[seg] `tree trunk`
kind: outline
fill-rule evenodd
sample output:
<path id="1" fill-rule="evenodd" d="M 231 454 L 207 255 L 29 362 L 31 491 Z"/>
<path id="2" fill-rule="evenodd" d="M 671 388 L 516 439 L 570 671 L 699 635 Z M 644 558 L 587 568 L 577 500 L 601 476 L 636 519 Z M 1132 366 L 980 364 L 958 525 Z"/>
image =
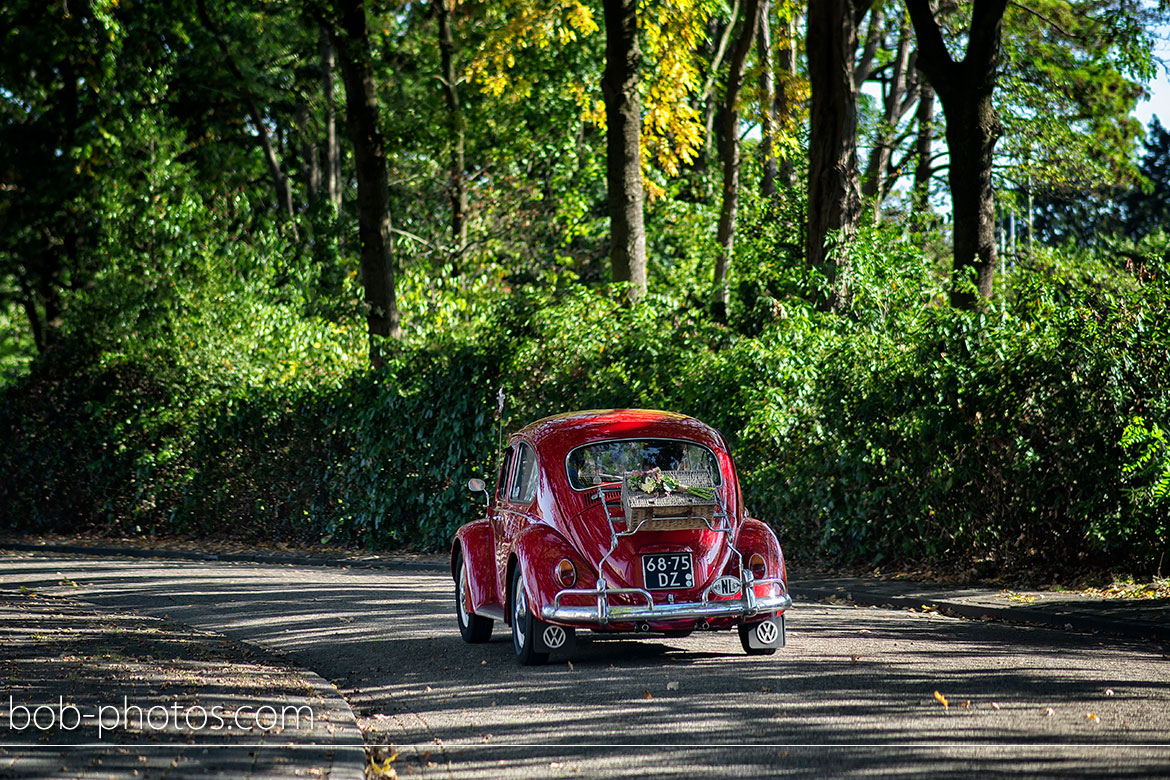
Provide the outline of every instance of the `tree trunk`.
<path id="1" fill-rule="evenodd" d="M 739 115 L 737 104 L 742 87 L 745 64 L 759 25 L 761 0 L 746 0 L 744 18 L 729 68 L 723 102 L 719 111 L 722 127 L 719 136 L 723 178 L 721 210 L 717 233 L 719 249 L 714 271 L 714 286 L 711 305 L 712 316 L 719 322 L 726 322 L 730 300 L 728 279 L 733 248 L 739 187 Z"/>
<path id="2" fill-rule="evenodd" d="M 795 23 L 790 19 L 785 28 L 783 44 L 778 47 L 777 62 L 780 71 L 784 76 L 776 93 L 774 109 L 774 116 L 790 117 L 797 111 L 796 102 L 791 93 L 791 86 L 797 77 L 797 65 L 795 53 Z M 781 183 L 789 190 L 797 186 L 796 166 L 790 154 L 785 154 L 780 162 L 779 174 Z"/>
<path id="3" fill-rule="evenodd" d="M 48 259 L 44 267 L 44 271 L 38 280 L 40 301 L 43 313 L 41 340 L 45 350 L 57 343 L 62 323 L 62 279 L 63 265 L 61 256 L 56 249 L 50 249 L 47 254 Z"/>
<path id="4" fill-rule="evenodd" d="M 302 175 L 305 182 L 307 203 L 315 203 L 321 192 L 322 176 L 315 136 L 311 131 L 308 107 L 303 100 L 298 100 L 295 113 L 297 128 L 301 143 L 301 155 Z"/>
<path id="5" fill-rule="evenodd" d="M 823 273 L 827 283 L 816 304 L 823 310 L 840 311 L 848 304 L 849 292 L 843 278 L 847 269 L 846 245 L 855 232 L 861 209 L 856 150 L 857 124 L 857 97 L 854 68 L 858 26 L 869 6 L 871 0 L 810 0 L 808 10 L 807 55 L 811 91 L 807 255 L 809 264 Z"/>
<path id="6" fill-rule="evenodd" d="M 46 347 L 44 333 L 44 327 L 37 305 L 37 299 L 34 291 L 27 281 L 20 279 L 21 294 L 20 300 L 28 320 L 35 347 L 38 354 L 43 353 Z"/>
<path id="7" fill-rule="evenodd" d="M 929 201 L 931 180 L 933 173 L 934 109 L 934 90 L 924 78 L 920 83 L 916 119 L 917 131 L 915 147 L 916 153 L 916 162 L 914 175 L 913 206 L 915 213 L 926 214 L 931 211 Z"/>
<path id="8" fill-rule="evenodd" d="M 870 17 L 863 49 L 854 67 L 853 77 L 855 89 L 860 90 L 861 86 L 869 79 L 878 48 L 883 43 L 885 18 L 880 2 L 878 7 L 873 9 Z"/>
<path id="9" fill-rule="evenodd" d="M 287 176 L 282 169 L 276 149 L 256 100 L 248 91 L 247 80 L 232 55 L 229 47 L 208 13 L 205 0 L 197 0 L 196 7 L 201 23 L 210 35 L 219 49 L 230 72 L 241 88 L 241 94 L 251 120 L 256 129 L 257 135 L 269 174 L 272 179 L 278 207 L 290 222 L 294 214 L 290 183 Z M 297 238 L 297 231 L 294 223 L 292 227 L 293 237 Z"/>
<path id="10" fill-rule="evenodd" d="M 949 177 L 954 225 L 954 247 L 951 302 L 955 307 L 972 308 L 979 298 L 990 298 L 996 258 L 994 235 L 995 201 L 991 178 L 995 144 L 1003 130 L 991 100 L 997 77 L 1003 17 L 1008 0 L 974 0 L 966 53 L 962 60 L 957 62 L 951 58 L 928 0 L 907 0 L 919 47 L 918 66 L 933 87 L 942 105 L 947 124 L 946 138 L 950 158 Z"/>
<path id="11" fill-rule="evenodd" d="M 761 112 L 761 154 L 763 171 L 761 181 L 761 193 L 765 199 L 774 198 L 777 190 L 778 164 L 774 149 L 774 140 L 776 132 L 776 100 L 771 52 L 772 47 L 769 14 L 770 0 L 761 0 L 757 33 L 757 55 L 759 62 L 758 98 Z"/>
<path id="12" fill-rule="evenodd" d="M 254 99 L 248 96 L 244 99 L 253 123 L 256 128 L 262 151 L 273 182 L 279 208 L 290 221 L 294 213 L 290 183 L 287 176 L 282 169 L 276 149 L 266 124 Z M 294 237 L 296 234 L 296 229 L 294 224 L 293 229 Z"/>
<path id="13" fill-rule="evenodd" d="M 447 104 L 447 126 L 450 151 L 448 194 L 451 206 L 451 230 L 456 253 L 460 253 L 466 244 L 467 234 L 466 222 L 467 200 L 464 173 L 464 129 L 460 106 L 454 58 L 455 49 L 450 22 L 449 0 L 437 0 L 438 16 L 438 32 L 441 66 L 441 76 Z"/>
<path id="14" fill-rule="evenodd" d="M 382 365 L 380 338 L 400 338 L 402 334 L 396 298 L 393 235 L 386 160 L 383 139 L 378 125 L 379 110 L 372 68 L 364 0 L 334 0 L 341 29 L 334 40 L 346 93 L 347 122 L 355 159 L 358 193 L 359 237 L 361 248 L 360 264 L 370 338 L 370 359 L 375 368 Z"/>
<path id="15" fill-rule="evenodd" d="M 715 130 L 715 120 L 718 104 L 714 89 L 720 69 L 738 19 L 740 0 L 733 0 L 730 11 L 730 18 L 721 29 L 717 18 L 713 17 L 709 30 L 710 35 L 713 39 L 717 32 L 719 41 L 712 56 L 709 75 L 704 85 L 700 98 L 704 115 L 705 137 L 705 160 L 712 156 L 712 146 Z"/>
<path id="16" fill-rule="evenodd" d="M 640 137 L 641 110 L 638 82 L 640 52 L 637 35 L 637 0 L 603 0 L 606 35 L 606 65 L 602 80 L 607 122 L 607 172 L 608 204 L 611 223 L 611 261 L 613 281 L 630 283 L 630 300 L 637 300 L 646 293 L 646 254 L 643 212 Z"/>
<path id="17" fill-rule="evenodd" d="M 964 101 L 949 111 L 944 100 L 943 105 L 947 121 L 946 139 L 950 155 L 949 180 L 952 196 L 954 258 L 951 297 L 952 306 L 970 309 L 976 302 L 976 296 L 968 286 L 973 281 L 979 297 L 990 298 L 993 290 L 993 276 L 997 260 L 994 230 L 995 224 L 995 199 L 992 181 L 994 146 L 1001 132 L 1001 126 L 991 102 L 991 94 L 987 93 L 981 100 L 968 103 Z"/>
<path id="18" fill-rule="evenodd" d="M 888 87 L 885 91 L 883 102 L 883 114 L 869 157 L 863 183 L 862 196 L 873 201 L 875 219 L 880 219 L 882 201 L 886 195 L 885 186 L 888 176 L 898 122 L 902 119 L 910 104 L 905 98 L 912 85 L 909 78 L 910 30 L 908 21 L 902 13 L 897 46 Z"/>
<path id="19" fill-rule="evenodd" d="M 325 144 L 323 165 L 324 179 L 324 187 L 335 214 L 340 212 L 342 201 L 340 185 L 341 159 L 337 133 L 337 124 L 336 107 L 334 102 L 335 88 L 335 55 L 328 31 L 322 26 L 319 43 L 322 77 L 322 94 L 325 110 Z"/>

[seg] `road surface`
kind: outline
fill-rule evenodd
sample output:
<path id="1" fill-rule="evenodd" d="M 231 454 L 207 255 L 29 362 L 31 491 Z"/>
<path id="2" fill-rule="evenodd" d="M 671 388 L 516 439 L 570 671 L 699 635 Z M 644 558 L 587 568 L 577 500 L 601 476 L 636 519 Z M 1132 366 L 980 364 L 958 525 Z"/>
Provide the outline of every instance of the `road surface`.
<path id="1" fill-rule="evenodd" d="M 455 626 L 451 577 L 440 572 L 343 569 L 211 562 L 100 559 L 46 554 L 0 553 L 0 587 L 66 593 L 91 603 L 163 617 L 253 643 L 281 654 L 337 685 L 358 716 L 368 744 L 387 746 L 399 777 L 472 778 L 615 777 L 692 778 L 699 776 L 796 777 L 1170 777 L 1170 666 L 1165 648 L 1157 644 L 841 604 L 798 604 L 788 615 L 788 646 L 770 658 L 744 656 L 735 633 L 697 633 L 685 639 L 599 639 L 583 633 L 574 657 L 532 669 L 516 666 L 507 628 L 498 624 L 491 644 L 464 645 Z"/>

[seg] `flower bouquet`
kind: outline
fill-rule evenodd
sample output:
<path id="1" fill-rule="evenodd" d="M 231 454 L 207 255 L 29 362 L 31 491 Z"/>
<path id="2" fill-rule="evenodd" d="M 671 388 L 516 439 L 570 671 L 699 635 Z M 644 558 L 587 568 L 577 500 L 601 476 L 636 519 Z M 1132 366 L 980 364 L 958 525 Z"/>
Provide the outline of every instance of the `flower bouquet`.
<path id="1" fill-rule="evenodd" d="M 709 527 L 718 507 L 712 475 L 707 471 L 666 471 L 654 468 L 647 470 L 625 472 L 622 479 L 621 499 L 628 530 L 683 530 Z"/>

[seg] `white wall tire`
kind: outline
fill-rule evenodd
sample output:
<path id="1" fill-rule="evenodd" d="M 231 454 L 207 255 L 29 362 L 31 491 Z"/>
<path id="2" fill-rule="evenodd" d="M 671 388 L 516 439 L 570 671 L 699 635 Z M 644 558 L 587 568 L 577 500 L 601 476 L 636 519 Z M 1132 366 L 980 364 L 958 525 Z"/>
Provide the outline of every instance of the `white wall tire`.
<path id="1" fill-rule="evenodd" d="M 518 562 L 513 571 L 511 583 L 511 623 L 513 642 L 518 662 L 524 666 L 541 665 L 548 661 L 549 653 L 538 651 L 537 631 L 543 629 L 543 624 L 532 615 L 525 588 L 523 574 Z"/>
<path id="2" fill-rule="evenodd" d="M 470 644 L 481 644 L 489 641 L 493 630 L 493 620 L 476 614 L 470 610 L 471 600 L 465 558 L 460 551 L 456 565 L 456 578 L 455 599 L 456 615 L 461 635 L 464 641 Z"/>

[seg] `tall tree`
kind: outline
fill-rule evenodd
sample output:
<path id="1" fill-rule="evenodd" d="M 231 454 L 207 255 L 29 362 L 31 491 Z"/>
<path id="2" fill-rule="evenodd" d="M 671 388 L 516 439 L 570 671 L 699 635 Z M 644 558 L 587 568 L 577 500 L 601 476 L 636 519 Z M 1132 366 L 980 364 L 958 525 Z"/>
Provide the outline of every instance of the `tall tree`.
<path id="1" fill-rule="evenodd" d="M 611 226 L 611 267 L 614 281 L 630 282 L 630 298 L 636 300 L 646 293 L 646 251 L 643 210 L 644 197 L 641 174 L 641 102 L 638 89 L 640 58 L 637 23 L 637 0 L 603 0 L 606 39 L 606 63 L 602 84 L 606 110 L 608 203 Z"/>
<path id="2" fill-rule="evenodd" d="M 225 35 L 211 17 L 205 0 L 197 0 L 196 5 L 199 20 L 219 50 L 246 107 L 272 180 L 277 202 L 286 219 L 291 220 L 294 215 L 292 192 L 289 178 L 281 163 L 276 142 L 270 129 L 269 124 L 252 89 L 251 81 L 246 77 Z M 290 222 L 295 237 L 296 225 Z"/>
<path id="3" fill-rule="evenodd" d="M 705 157 L 711 157 L 713 150 L 713 142 L 715 131 L 715 119 L 718 107 L 716 88 L 720 71 L 734 32 L 740 11 L 741 0 L 732 0 L 728 17 L 725 21 L 713 14 L 708 20 L 707 38 L 709 51 L 709 63 L 708 74 L 699 96 L 705 119 Z"/>
<path id="4" fill-rule="evenodd" d="M 340 212 L 342 203 L 341 184 L 341 157 L 337 134 L 337 116 L 335 102 L 335 78 L 336 58 L 329 32 L 324 26 L 320 26 L 319 53 L 321 68 L 321 89 L 324 108 L 325 142 L 323 159 L 324 179 L 324 188 L 335 214 Z"/>
<path id="5" fill-rule="evenodd" d="M 1009 3 L 1004 18 L 1002 62 L 996 88 L 996 103 L 1005 131 L 997 148 L 996 185 L 1025 192 L 1074 190 L 1104 192 L 1130 188 L 1137 179 L 1134 153 L 1142 129 L 1133 112 L 1144 93 L 1142 83 L 1153 78 L 1150 31 L 1164 23 L 1165 15 L 1154 12 L 1152 4 L 1139 4 L 1124 0 L 1029 0 L 1027 4 Z"/>
<path id="6" fill-rule="evenodd" d="M 722 199 L 717 235 L 719 251 L 715 264 L 713 293 L 711 307 L 713 316 L 719 321 L 726 321 L 729 304 L 729 292 L 728 277 L 734 243 L 736 216 L 739 192 L 740 144 L 738 100 L 743 83 L 745 65 L 753 44 L 760 18 L 760 0 L 745 0 L 743 19 L 727 75 L 723 99 L 719 111 L 721 129 L 719 136 L 722 170 Z"/>
<path id="7" fill-rule="evenodd" d="M 811 95 L 809 163 L 807 257 L 811 266 L 821 270 L 828 285 L 817 302 L 823 310 L 839 311 L 847 305 L 849 294 L 844 278 L 847 265 L 846 244 L 855 232 L 860 214 L 860 190 L 857 161 L 857 90 L 854 60 L 860 26 L 872 0 L 810 0 L 808 10 L 807 53 Z"/>
<path id="8" fill-rule="evenodd" d="M 457 74 L 454 61 L 455 47 L 450 18 L 454 0 L 436 0 L 441 72 L 440 76 L 447 107 L 447 127 L 449 154 L 448 196 L 451 204 L 451 229 L 455 252 L 461 252 L 467 241 L 466 215 L 468 204 L 464 173 L 464 122 L 461 110 Z"/>
<path id="9" fill-rule="evenodd" d="M 950 295 L 952 305 L 968 308 L 975 304 L 977 296 L 990 298 L 996 260 L 995 227 L 995 202 L 992 178 L 995 145 L 1003 129 L 992 99 L 997 77 L 1004 12 L 1009 0 L 973 0 L 964 58 L 955 61 L 948 50 L 929 0 L 906 0 L 918 42 L 918 66 L 935 89 L 946 119 L 946 140 L 950 154 L 949 177 L 954 225 L 953 281 Z M 974 272 L 975 291 L 971 290 L 967 276 Z"/>
<path id="10" fill-rule="evenodd" d="M 1141 166 L 1141 174 L 1146 179 L 1145 186 L 1134 188 L 1124 200 L 1125 215 L 1125 228 L 1131 238 L 1138 239 L 1158 229 L 1170 232 L 1170 134 L 1155 115 L 1150 124 L 1146 141 L 1146 149 Z"/>
<path id="11" fill-rule="evenodd" d="M 114 138 L 107 128 L 115 128 L 124 108 L 114 95 L 118 72 L 113 68 L 124 38 L 116 22 L 85 3 L 70 12 L 33 2 L 9 2 L 0 7 L 0 161 L 0 281 L 11 288 L 24 311 L 38 352 L 53 345 L 67 305 L 67 292 L 85 285 L 95 268 L 94 250 L 105 223 L 96 207 L 104 188 L 102 160 L 108 157 Z"/>
<path id="12" fill-rule="evenodd" d="M 774 145 L 776 130 L 776 94 L 772 55 L 772 41 L 770 21 L 770 0 L 761 0 L 756 44 L 759 63 L 758 94 L 761 116 L 761 136 L 760 153 L 762 160 L 761 193 L 766 199 L 776 196 L 779 167 Z"/>
<path id="13" fill-rule="evenodd" d="M 882 112 L 874 137 L 863 181 L 862 196 L 872 201 L 875 215 L 880 218 L 883 200 L 890 187 L 890 171 L 894 148 L 898 145 L 899 123 L 908 111 L 916 104 L 918 97 L 916 71 L 912 66 L 910 53 L 911 33 L 909 19 L 905 14 L 899 13 L 891 19 L 896 41 L 891 60 L 878 69 L 880 73 L 870 73 L 870 79 L 879 78 L 882 88 Z"/>
<path id="14" fill-rule="evenodd" d="M 777 83 L 774 114 L 780 121 L 782 127 L 778 129 L 778 135 L 796 139 L 808 86 L 798 77 L 796 49 L 796 13 L 786 6 L 788 13 L 783 16 L 780 39 L 777 45 Z M 780 157 L 779 175 L 781 184 L 790 189 L 797 186 L 797 173 L 794 161 L 796 143 L 786 144 L 783 152 L 777 151 Z M 777 146 L 777 139 L 773 139 L 773 146 Z"/>
<path id="15" fill-rule="evenodd" d="M 915 213 L 924 214 L 930 211 L 929 197 L 933 170 L 934 116 L 935 99 L 933 87 L 923 78 L 918 85 L 918 99 L 915 117 L 915 166 L 913 180 L 912 203 Z"/>
<path id="16" fill-rule="evenodd" d="M 402 332 L 396 294 L 395 261 L 385 146 L 379 124 L 379 107 L 375 84 L 364 0 L 334 0 L 336 26 L 330 28 L 346 91 L 347 122 L 355 159 L 358 193 L 359 240 L 361 245 L 360 266 L 366 304 L 371 363 L 377 368 L 383 364 L 381 338 L 401 338 Z"/>

